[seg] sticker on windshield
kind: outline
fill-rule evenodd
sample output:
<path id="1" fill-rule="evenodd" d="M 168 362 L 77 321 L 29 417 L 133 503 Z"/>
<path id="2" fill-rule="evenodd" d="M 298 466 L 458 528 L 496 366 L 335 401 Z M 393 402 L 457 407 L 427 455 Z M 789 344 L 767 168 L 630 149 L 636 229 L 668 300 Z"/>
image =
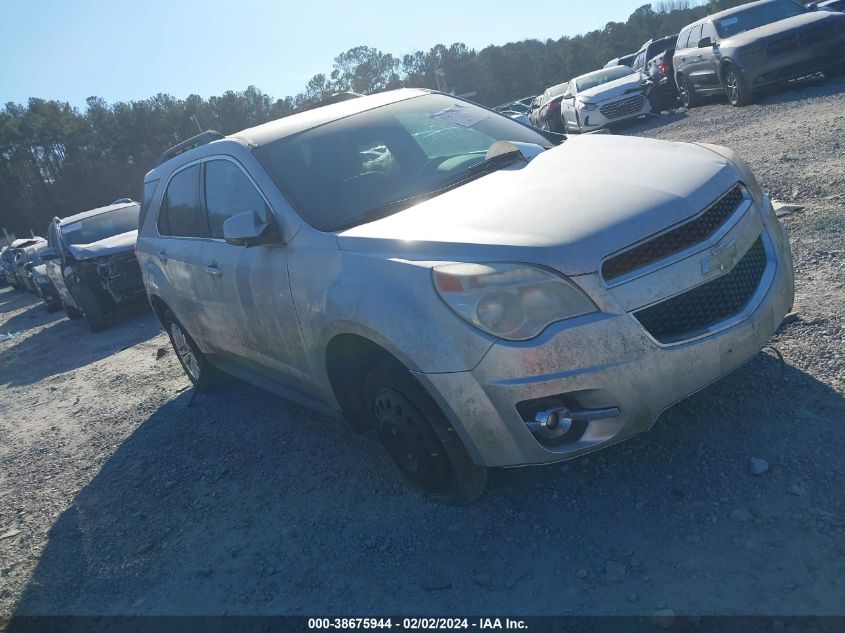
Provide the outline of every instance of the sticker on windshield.
<path id="1" fill-rule="evenodd" d="M 63 226 L 61 230 L 65 233 L 69 233 L 82 229 L 82 225 L 81 221 L 77 222 Z"/>
<path id="2" fill-rule="evenodd" d="M 726 18 L 720 21 L 720 27 L 727 27 L 738 23 L 739 19 L 736 17 L 729 17 L 731 18 Z"/>
<path id="3" fill-rule="evenodd" d="M 431 117 L 440 119 L 444 121 L 465 127 L 469 127 L 474 125 L 484 119 L 489 118 L 489 114 L 483 110 L 476 108 L 470 108 L 457 103 L 450 107 L 429 115 Z"/>

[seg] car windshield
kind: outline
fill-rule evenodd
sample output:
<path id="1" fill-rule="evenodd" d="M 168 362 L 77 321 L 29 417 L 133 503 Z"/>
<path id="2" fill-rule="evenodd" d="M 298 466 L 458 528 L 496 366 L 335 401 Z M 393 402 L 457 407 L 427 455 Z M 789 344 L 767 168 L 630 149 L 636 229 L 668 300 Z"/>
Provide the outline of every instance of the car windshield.
<path id="1" fill-rule="evenodd" d="M 767 3 L 750 7 L 733 13 L 729 16 L 714 21 L 717 32 L 722 39 L 781 20 L 805 13 L 809 10 L 791 0 L 774 0 Z"/>
<path id="2" fill-rule="evenodd" d="M 611 68 L 605 69 L 588 74 L 576 79 L 576 87 L 578 92 L 583 92 L 621 78 L 636 72 L 627 66 L 616 66 Z"/>
<path id="3" fill-rule="evenodd" d="M 487 150 L 497 141 L 503 140 L 551 146 L 548 138 L 513 120 L 470 103 L 440 94 L 430 94 L 397 102 L 359 113 L 270 143 L 255 150 L 255 155 L 306 221 L 319 230 L 333 231 L 365 223 L 398 211 L 425 197 L 430 197 L 485 173 L 471 167 L 484 161 Z"/>
<path id="4" fill-rule="evenodd" d="M 61 227 L 64 242 L 69 245 L 88 244 L 96 242 L 112 236 L 138 229 L 139 206 L 135 204 L 129 206 L 99 214 L 65 225 Z"/>

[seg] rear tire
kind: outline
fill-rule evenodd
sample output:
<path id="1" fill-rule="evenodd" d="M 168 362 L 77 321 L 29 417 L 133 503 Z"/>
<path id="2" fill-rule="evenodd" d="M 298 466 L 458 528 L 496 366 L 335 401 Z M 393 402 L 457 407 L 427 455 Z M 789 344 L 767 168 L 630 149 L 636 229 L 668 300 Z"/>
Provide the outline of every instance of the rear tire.
<path id="1" fill-rule="evenodd" d="M 699 97 L 686 78 L 684 74 L 679 74 L 678 77 L 679 99 L 682 106 L 688 109 L 696 107 L 699 103 Z"/>
<path id="2" fill-rule="evenodd" d="M 436 403 L 420 384 L 402 365 L 395 361 L 387 361 L 375 367 L 366 377 L 364 383 L 364 398 L 367 409 L 374 418 L 374 426 L 385 449 L 403 473 L 430 496 L 442 502 L 457 505 L 467 505 L 478 499 L 484 492 L 487 482 L 487 469 L 474 463 L 469 456 L 461 440 Z"/>
<path id="3" fill-rule="evenodd" d="M 227 382 L 228 376 L 209 362 L 190 336 L 169 309 L 165 309 L 162 318 L 162 323 L 169 337 L 175 353 L 187 376 L 197 390 L 204 393 L 210 393 L 218 390 Z"/>
<path id="4" fill-rule="evenodd" d="M 741 75 L 735 66 L 729 64 L 724 71 L 724 83 L 727 99 L 730 104 L 735 107 L 741 107 L 751 103 L 751 93 Z"/>
<path id="5" fill-rule="evenodd" d="M 74 287 L 72 291 L 73 296 L 88 324 L 91 331 L 95 333 L 99 332 L 107 327 L 108 322 L 103 310 L 95 294 L 88 286 L 80 284 Z"/>

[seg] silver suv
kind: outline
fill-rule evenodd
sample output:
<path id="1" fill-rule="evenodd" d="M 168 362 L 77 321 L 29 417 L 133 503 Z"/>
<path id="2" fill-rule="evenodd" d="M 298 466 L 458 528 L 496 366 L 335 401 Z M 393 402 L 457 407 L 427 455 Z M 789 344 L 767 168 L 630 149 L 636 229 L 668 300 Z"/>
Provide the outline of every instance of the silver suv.
<path id="1" fill-rule="evenodd" d="M 139 259 L 149 298 L 191 380 L 201 389 L 211 388 L 225 372 L 278 393 L 343 415 L 355 430 L 376 433 L 401 470 L 430 493 L 449 502 L 470 502 L 484 491 L 487 467 L 550 463 L 581 455 L 648 430 L 663 410 L 755 356 L 792 306 L 793 278 L 789 245 L 769 202 L 745 164 L 726 148 L 614 136 L 582 136 L 561 142 L 499 114 L 448 95 L 419 90 L 400 90 L 324 106 L 228 136 L 208 132 L 168 151 L 146 177 L 138 241 Z M 632 161 L 673 166 L 644 180 L 629 169 Z"/>

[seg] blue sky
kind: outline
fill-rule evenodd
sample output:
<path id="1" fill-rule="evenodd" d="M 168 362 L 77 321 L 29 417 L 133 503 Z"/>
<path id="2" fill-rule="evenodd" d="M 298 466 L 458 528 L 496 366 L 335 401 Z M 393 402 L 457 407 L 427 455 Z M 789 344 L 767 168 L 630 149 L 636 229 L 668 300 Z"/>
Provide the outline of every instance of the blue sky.
<path id="1" fill-rule="evenodd" d="M 610 20 L 622 21 L 647 0 L 523 0 L 503 1 L 427 0 L 410 2 L 315 0 L 283 1 L 225 0 L 187 1 L 169 0 L 1 0 L 3 19 L 0 23 L 0 103 L 25 101 L 31 96 L 66 101 L 81 107 L 88 96 L 96 95 L 110 101 L 142 99 L 164 91 L 180 98 L 192 93 L 207 97 L 230 89 L 241 90 L 252 84 L 276 98 L 298 93 L 316 72 L 330 72 L 335 55 L 357 45 L 367 45 L 398 55 L 460 41 L 475 49 L 527 38 L 557 38 L 603 27 Z"/>

